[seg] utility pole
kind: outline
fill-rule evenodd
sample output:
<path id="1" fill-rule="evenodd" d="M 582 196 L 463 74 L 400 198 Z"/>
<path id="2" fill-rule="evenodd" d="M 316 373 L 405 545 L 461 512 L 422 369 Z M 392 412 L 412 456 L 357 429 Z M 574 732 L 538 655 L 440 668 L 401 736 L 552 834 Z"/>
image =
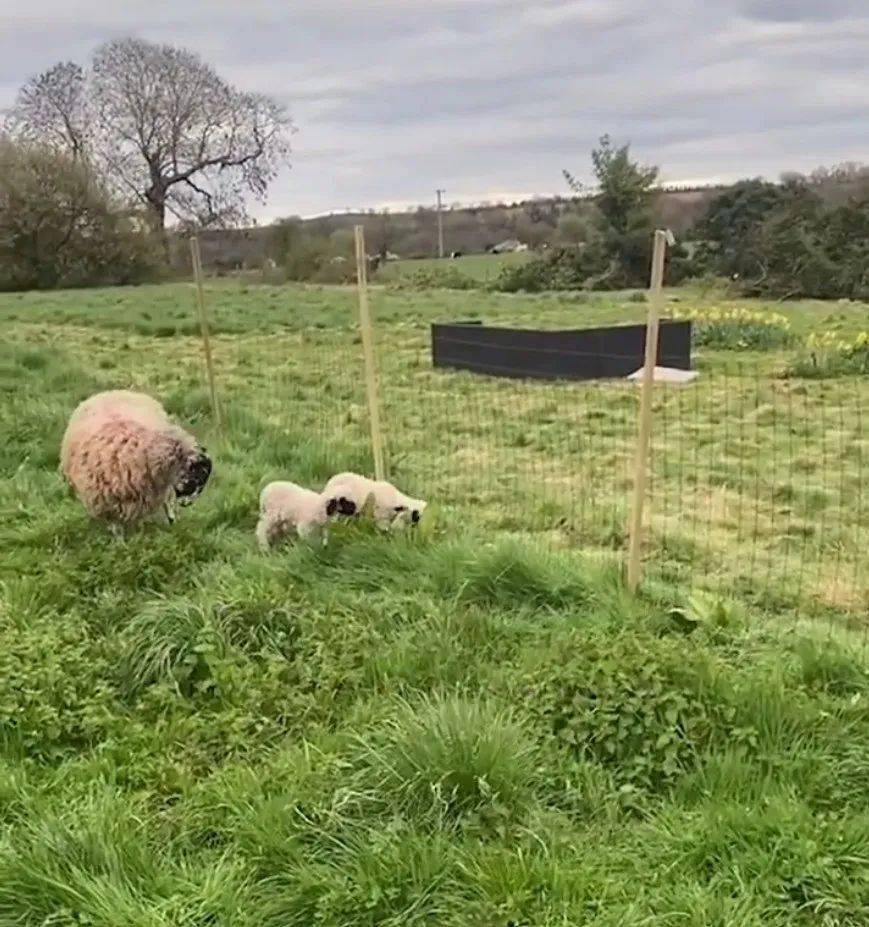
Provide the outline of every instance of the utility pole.
<path id="1" fill-rule="evenodd" d="M 437 212 L 438 234 L 438 257 L 443 259 L 444 255 L 443 218 L 442 215 L 442 195 L 447 191 L 440 189 L 436 190 L 437 198 Z"/>

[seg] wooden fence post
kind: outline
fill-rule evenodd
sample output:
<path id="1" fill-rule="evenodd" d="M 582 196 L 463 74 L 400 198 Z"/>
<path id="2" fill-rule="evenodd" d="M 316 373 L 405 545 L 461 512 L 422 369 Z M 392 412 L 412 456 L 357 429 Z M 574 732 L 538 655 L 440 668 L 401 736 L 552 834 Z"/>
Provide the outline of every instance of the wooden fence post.
<path id="1" fill-rule="evenodd" d="M 198 311 L 213 417 L 217 428 L 222 431 L 223 425 L 222 418 L 217 397 L 213 359 L 212 355 L 208 319 L 204 291 L 202 265 L 198 237 L 193 235 L 190 242 L 192 267 L 196 282 Z"/>
<path id="2" fill-rule="evenodd" d="M 364 239 L 364 227 L 356 224 L 355 233 L 358 301 L 360 330 L 363 348 L 367 399 L 372 450 L 375 478 L 381 480 L 386 478 L 386 471 L 383 438 L 381 428 L 377 371 L 373 339 L 373 330 L 368 300 L 367 277 L 367 258 Z"/>
<path id="3" fill-rule="evenodd" d="M 663 303 L 663 282 L 665 257 L 669 233 L 662 230 L 655 230 L 654 239 L 646 332 L 645 357 L 642 380 L 634 474 L 633 495 L 629 527 L 629 545 L 627 571 L 627 582 L 630 590 L 635 592 L 641 579 L 642 535 L 652 417 L 652 401 L 654 385 L 654 370 L 657 360 L 660 315 Z"/>

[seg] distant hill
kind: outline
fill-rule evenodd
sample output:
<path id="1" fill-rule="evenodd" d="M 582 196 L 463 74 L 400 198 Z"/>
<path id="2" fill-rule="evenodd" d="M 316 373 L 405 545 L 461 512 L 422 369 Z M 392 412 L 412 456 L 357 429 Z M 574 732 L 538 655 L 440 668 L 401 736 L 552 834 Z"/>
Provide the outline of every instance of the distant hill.
<path id="1" fill-rule="evenodd" d="M 566 213 L 587 210 L 593 198 L 552 197 L 514 203 L 447 208 L 443 214 L 445 252 L 481 253 L 503 240 L 516 238 L 534 248 L 554 239 L 559 219 Z M 356 224 L 364 225 L 368 252 L 375 253 L 385 249 L 403 258 L 435 257 L 437 253 L 437 216 L 434 208 L 420 207 L 413 211 L 385 213 L 375 211 L 338 213 L 300 221 L 310 231 L 327 235 L 339 230 L 352 230 Z M 207 269 L 226 270 L 260 267 L 268 255 L 268 226 L 243 229 L 209 230 L 200 234 L 203 263 Z M 727 186 L 710 186 L 687 188 L 663 188 L 657 192 L 653 205 L 655 225 L 672 229 L 677 236 L 688 231 L 704 213 L 711 200 Z M 849 183 L 827 182 L 817 184 L 818 191 L 830 202 L 840 202 L 858 191 Z M 186 248 L 175 247 L 172 261 L 180 266 L 187 263 Z"/>

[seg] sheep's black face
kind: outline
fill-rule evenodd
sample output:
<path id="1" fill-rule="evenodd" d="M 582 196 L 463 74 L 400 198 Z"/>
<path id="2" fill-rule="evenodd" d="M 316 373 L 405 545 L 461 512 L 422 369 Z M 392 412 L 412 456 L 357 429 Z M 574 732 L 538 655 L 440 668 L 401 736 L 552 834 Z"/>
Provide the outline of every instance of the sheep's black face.
<path id="1" fill-rule="evenodd" d="M 181 474 L 174 488 L 179 504 L 184 505 L 192 504 L 199 496 L 207 483 L 212 471 L 212 461 L 202 448 L 196 455 L 192 455 L 186 460 Z"/>
<path id="2" fill-rule="evenodd" d="M 357 512 L 357 506 L 353 501 L 342 496 L 329 499 L 327 503 L 326 510 L 327 516 L 331 517 L 336 514 L 348 517 L 355 515 Z"/>
<path id="3" fill-rule="evenodd" d="M 418 525 L 421 519 L 422 510 L 417 508 L 412 509 L 404 505 L 394 506 L 395 518 L 397 519 L 408 520 L 414 526 Z"/>

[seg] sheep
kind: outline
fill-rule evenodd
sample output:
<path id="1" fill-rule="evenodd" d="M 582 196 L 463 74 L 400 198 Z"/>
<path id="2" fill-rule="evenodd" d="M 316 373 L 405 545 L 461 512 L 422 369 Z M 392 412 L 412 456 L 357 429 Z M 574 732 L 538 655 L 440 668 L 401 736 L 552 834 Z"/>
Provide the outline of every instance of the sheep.
<path id="1" fill-rule="evenodd" d="M 373 504 L 374 481 L 354 473 L 346 472 L 331 477 L 323 489 L 323 494 L 331 497 L 342 498 L 346 501 L 347 515 L 357 515 L 364 510 L 370 499 Z"/>
<path id="2" fill-rule="evenodd" d="M 91 517 L 109 524 L 114 529 L 135 525 L 162 509 L 170 523 L 175 519 L 174 504 L 189 505 L 201 494 L 212 472 L 211 459 L 193 437 L 172 422 L 159 402 L 148 395 L 124 390 L 97 393 L 81 403 L 72 413 L 62 440 L 60 458 L 61 472 Z"/>
<path id="3" fill-rule="evenodd" d="M 384 530 L 409 523 L 415 525 L 419 522 L 427 503 L 407 496 L 387 481 L 377 481 L 352 473 L 341 473 L 331 478 L 324 488 L 324 495 L 344 497 L 354 507 L 354 511 L 340 514 L 358 514 L 370 506 L 376 524 Z"/>
<path id="4" fill-rule="evenodd" d="M 337 514 L 348 515 L 355 513 L 355 505 L 344 497 L 317 493 L 288 481 L 275 481 L 265 486 L 260 497 L 260 517 L 256 530 L 256 537 L 261 550 L 267 550 L 280 539 L 293 532 L 302 540 L 321 541 L 324 547 L 327 542 L 327 522 Z"/>
<path id="5" fill-rule="evenodd" d="M 374 481 L 374 495 L 375 499 L 374 510 L 375 519 L 379 526 L 385 528 L 392 528 L 403 527 L 409 524 L 414 526 L 418 524 L 427 505 L 426 501 L 409 497 L 387 481 Z"/>

